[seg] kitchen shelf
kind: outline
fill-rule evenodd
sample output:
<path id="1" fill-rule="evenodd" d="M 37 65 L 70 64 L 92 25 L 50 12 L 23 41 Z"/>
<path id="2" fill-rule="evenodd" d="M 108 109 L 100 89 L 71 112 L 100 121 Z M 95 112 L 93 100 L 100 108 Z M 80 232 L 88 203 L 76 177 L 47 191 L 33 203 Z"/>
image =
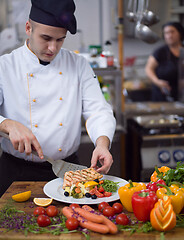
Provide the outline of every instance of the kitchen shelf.
<path id="1" fill-rule="evenodd" d="M 122 117 L 121 105 L 122 93 L 122 72 L 120 69 L 114 68 L 107 68 L 101 69 L 103 68 L 99 68 L 97 69 L 93 69 L 95 73 L 97 76 L 98 77 L 100 76 L 106 78 L 107 76 L 108 80 L 104 80 L 104 81 L 108 81 L 109 84 L 113 84 L 114 85 L 115 95 L 114 93 L 115 98 L 114 103 L 115 101 L 114 110 L 113 108 L 114 111 L 117 123 L 117 126 L 121 126 L 122 121 L 121 117 Z"/>

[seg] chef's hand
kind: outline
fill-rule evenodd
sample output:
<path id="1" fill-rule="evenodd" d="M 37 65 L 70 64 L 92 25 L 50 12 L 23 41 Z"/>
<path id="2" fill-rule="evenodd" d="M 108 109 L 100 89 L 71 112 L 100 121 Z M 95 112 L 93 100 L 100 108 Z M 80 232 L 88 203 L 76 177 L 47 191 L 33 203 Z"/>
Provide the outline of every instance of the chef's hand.
<path id="1" fill-rule="evenodd" d="M 171 90 L 171 88 L 168 82 L 169 81 L 167 81 L 160 79 L 157 81 L 157 86 L 161 89 L 162 93 L 166 93 L 164 91 L 165 88 L 169 93 Z"/>
<path id="2" fill-rule="evenodd" d="M 41 146 L 40 145 L 34 134 L 33 134 L 31 130 L 30 130 L 22 124 L 16 121 L 8 119 L 5 119 L 0 125 L 0 129 L 1 131 L 9 134 L 9 137 L 12 144 L 15 150 L 17 150 L 21 153 L 25 152 L 28 155 L 30 155 L 32 151 L 32 149 L 35 149 L 39 156 L 41 160 L 42 159 L 44 158 Z"/>
<path id="3" fill-rule="evenodd" d="M 105 174 L 107 174 L 110 169 L 111 166 L 113 162 L 113 160 L 112 156 L 109 151 L 109 146 L 110 142 L 108 138 L 106 136 L 102 136 L 98 138 L 96 142 L 96 147 L 93 152 L 91 162 L 91 167 L 95 169 L 99 172 Z M 100 167 L 97 166 L 98 160 L 102 166 Z"/>

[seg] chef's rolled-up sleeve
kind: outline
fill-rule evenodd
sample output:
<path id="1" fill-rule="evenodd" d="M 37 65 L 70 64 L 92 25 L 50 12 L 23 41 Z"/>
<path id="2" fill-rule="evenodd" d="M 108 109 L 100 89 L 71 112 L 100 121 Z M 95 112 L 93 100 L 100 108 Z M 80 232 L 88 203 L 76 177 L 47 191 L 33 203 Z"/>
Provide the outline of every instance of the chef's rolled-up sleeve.
<path id="1" fill-rule="evenodd" d="M 109 139 L 111 144 L 114 134 L 116 125 L 116 121 L 114 117 L 112 108 L 111 108 L 110 104 L 107 103 L 103 95 L 99 84 L 98 79 L 95 75 L 91 67 L 88 62 L 84 59 L 82 60 L 81 69 L 81 73 L 80 77 L 82 82 L 82 111 L 85 121 L 86 119 L 86 124 L 85 124 L 87 132 L 89 136 L 94 144 L 95 145 L 97 138 L 101 136 L 107 136 Z"/>

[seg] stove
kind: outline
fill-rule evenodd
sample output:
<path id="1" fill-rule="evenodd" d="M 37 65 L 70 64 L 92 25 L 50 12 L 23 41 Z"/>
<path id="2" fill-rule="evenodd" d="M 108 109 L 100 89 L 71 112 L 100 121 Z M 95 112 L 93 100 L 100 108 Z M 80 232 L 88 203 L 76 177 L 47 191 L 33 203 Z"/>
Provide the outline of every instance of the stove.
<path id="1" fill-rule="evenodd" d="M 128 122 L 128 130 L 130 134 L 128 145 L 131 144 L 131 148 L 129 154 L 131 157 L 132 164 L 136 167 L 133 171 L 131 178 L 134 178 L 136 180 L 140 180 L 139 173 L 142 177 L 141 181 L 144 180 L 145 170 L 150 168 L 152 173 L 156 165 L 159 167 L 164 166 L 175 167 L 179 161 L 184 162 L 184 120 L 183 116 L 175 115 L 156 114 L 154 115 L 136 116 L 129 119 Z"/>

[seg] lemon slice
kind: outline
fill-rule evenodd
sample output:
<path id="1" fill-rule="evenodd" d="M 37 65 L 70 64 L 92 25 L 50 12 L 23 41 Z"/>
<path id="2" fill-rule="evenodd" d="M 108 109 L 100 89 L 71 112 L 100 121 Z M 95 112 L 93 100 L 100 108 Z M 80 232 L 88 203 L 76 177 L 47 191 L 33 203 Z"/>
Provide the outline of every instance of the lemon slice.
<path id="1" fill-rule="evenodd" d="M 31 196 L 31 191 L 27 191 L 25 192 L 21 192 L 23 193 L 16 194 L 12 196 L 12 199 L 17 202 L 23 202 L 28 200 Z"/>
<path id="2" fill-rule="evenodd" d="M 98 185 L 98 183 L 94 181 L 89 181 L 85 183 L 84 186 L 86 188 L 91 187 L 97 185 Z"/>
<path id="3" fill-rule="evenodd" d="M 49 198 L 34 198 L 33 201 L 36 205 L 44 207 L 50 205 L 52 203 L 53 199 Z"/>

